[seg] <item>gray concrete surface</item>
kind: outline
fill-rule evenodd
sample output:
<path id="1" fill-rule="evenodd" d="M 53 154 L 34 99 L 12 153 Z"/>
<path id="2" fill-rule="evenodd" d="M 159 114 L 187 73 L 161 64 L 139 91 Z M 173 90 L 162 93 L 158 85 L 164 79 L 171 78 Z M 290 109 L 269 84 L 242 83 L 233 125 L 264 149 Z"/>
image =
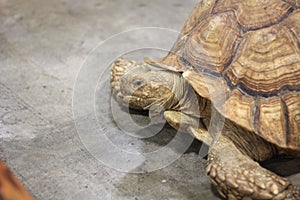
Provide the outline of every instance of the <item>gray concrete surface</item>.
<path id="1" fill-rule="evenodd" d="M 104 0 L 100 1 L 92 0 L 84 2 L 68 0 L 30 0 L 26 1 L 16 0 L 0 0 L 0 136 L 0 159 L 4 160 L 37 199 L 178 199 L 218 199 L 204 172 L 205 160 L 196 154 L 201 144 L 195 142 L 190 149 L 172 164 L 153 172 L 138 174 L 121 172 L 104 164 L 95 158 L 81 141 L 74 124 L 72 106 L 72 94 L 77 75 L 80 71 L 80 67 L 91 51 L 98 44 L 115 34 L 137 28 L 146 26 L 167 28 L 179 31 L 186 17 L 197 2 L 190 0 L 183 1 L 176 0 L 154 1 L 140 0 Z M 156 138 L 147 140 L 144 144 L 144 150 L 149 151 L 163 147 L 177 133 L 167 125 Z M 284 169 L 292 181 L 299 184 L 299 160 L 293 160 L 286 164 L 268 164 L 271 168 L 279 170 Z M 99 101 L 95 111 L 102 115 L 104 111 L 109 112 L 110 104 L 106 101 Z M 99 64 L 100 72 L 107 70 L 107 66 Z M 115 135 L 112 141 L 123 140 Z M 105 120 L 100 122 L 103 126 L 107 125 Z M 159 41 L 162 37 L 156 36 L 155 40 Z M 145 121 L 146 117 L 142 117 L 141 121 Z M 120 145 L 127 146 L 121 141 Z M 132 143 L 140 142 L 136 139 Z M 137 121 L 140 116 L 136 115 Z"/>

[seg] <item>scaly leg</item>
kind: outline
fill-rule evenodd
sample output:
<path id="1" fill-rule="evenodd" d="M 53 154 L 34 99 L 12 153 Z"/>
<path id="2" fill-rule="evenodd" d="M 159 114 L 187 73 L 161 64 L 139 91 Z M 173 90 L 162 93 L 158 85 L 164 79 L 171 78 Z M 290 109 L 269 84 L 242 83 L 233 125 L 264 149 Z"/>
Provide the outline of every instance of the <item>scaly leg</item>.
<path id="1" fill-rule="evenodd" d="M 241 151 L 236 147 L 232 141 L 223 135 L 222 134 L 213 146 L 208 156 L 207 173 L 221 195 L 226 198 L 231 200 L 240 199 L 246 200 L 247 199 L 257 199 L 298 200 L 300 199 L 300 187 L 294 186 L 285 178 L 281 177 L 270 171 L 262 167 L 256 162 L 248 156 L 241 153 Z"/>
<path id="2" fill-rule="evenodd" d="M 208 145 L 210 145 L 212 141 L 212 139 L 210 135 L 204 126 L 200 121 L 199 119 L 185 114 L 179 111 L 164 111 L 164 116 L 167 121 L 171 126 L 177 130 L 180 130 L 188 133 L 197 139 L 203 142 Z"/>

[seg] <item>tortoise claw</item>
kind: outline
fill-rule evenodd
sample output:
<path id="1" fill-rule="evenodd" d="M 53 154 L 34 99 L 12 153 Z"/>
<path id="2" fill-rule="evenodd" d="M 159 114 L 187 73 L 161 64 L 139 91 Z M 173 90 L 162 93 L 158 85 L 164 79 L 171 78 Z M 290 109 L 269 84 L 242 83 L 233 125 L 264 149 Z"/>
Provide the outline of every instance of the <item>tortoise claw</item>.
<path id="1" fill-rule="evenodd" d="M 270 199 L 283 200 L 287 199 L 292 200 L 300 200 L 300 187 L 292 185 L 288 179 L 281 177 L 270 171 L 262 167 L 256 162 L 249 157 L 243 154 L 228 140 L 221 136 L 221 141 L 219 141 L 213 146 L 208 158 L 207 173 L 221 195 L 227 199 L 233 200 L 258 199 Z"/>

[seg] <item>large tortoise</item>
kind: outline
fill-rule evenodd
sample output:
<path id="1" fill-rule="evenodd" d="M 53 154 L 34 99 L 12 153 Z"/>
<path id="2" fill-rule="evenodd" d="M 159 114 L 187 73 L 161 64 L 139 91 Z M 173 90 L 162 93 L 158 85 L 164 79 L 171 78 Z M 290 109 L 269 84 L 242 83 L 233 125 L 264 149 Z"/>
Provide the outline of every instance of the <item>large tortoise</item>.
<path id="1" fill-rule="evenodd" d="M 124 59 L 118 59 L 113 65 L 111 76 L 111 87 L 114 95 L 120 103 L 135 109 L 148 109 L 153 105 L 159 105 L 165 109 L 164 116 L 169 123 L 175 128 L 184 130 L 211 146 L 208 157 L 207 174 L 222 196 L 229 199 L 300 199 L 300 187 L 292 185 L 288 180 L 260 166 L 259 163 L 276 155 L 289 156 L 300 156 L 300 0 L 202 0 L 195 8 L 187 20 L 175 44 L 167 56 L 156 61 L 145 59 L 146 63 L 163 69 L 159 71 L 150 69 L 146 64 Z M 208 133 L 207 127 L 215 125 L 210 123 L 211 114 L 215 111 L 220 116 L 225 118 L 224 126 L 220 135 Z M 154 109 L 158 114 L 162 109 Z M 195 99 L 194 91 L 199 95 Z"/>

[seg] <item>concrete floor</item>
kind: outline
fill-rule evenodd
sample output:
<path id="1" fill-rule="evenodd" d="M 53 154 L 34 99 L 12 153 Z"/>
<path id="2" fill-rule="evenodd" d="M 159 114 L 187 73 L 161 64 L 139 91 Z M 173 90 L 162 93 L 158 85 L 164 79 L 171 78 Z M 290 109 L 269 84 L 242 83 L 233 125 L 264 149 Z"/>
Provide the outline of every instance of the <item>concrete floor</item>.
<path id="1" fill-rule="evenodd" d="M 130 53 L 130 48 L 136 48 L 145 41 L 157 48 L 166 49 L 173 43 L 176 33 L 167 29 L 179 31 L 187 16 L 197 2 L 193 0 L 187 0 L 183 3 L 179 0 L 152 1 L 142 0 L 90 0 L 85 3 L 69 0 L 30 0 L 26 1 L 16 0 L 0 0 L 0 139 L 0 159 L 4 160 L 37 199 L 188 199 L 218 199 L 205 174 L 204 168 L 206 160 L 197 155 L 201 144 L 196 142 L 184 153 L 186 146 L 182 149 L 173 146 L 169 148 L 171 152 L 176 151 L 175 157 L 164 163 L 165 159 L 158 161 L 147 160 L 143 164 L 140 158 L 131 160 L 129 155 L 121 155 L 119 159 L 112 158 L 113 154 L 109 146 L 94 135 L 98 131 L 118 147 L 126 150 L 149 152 L 161 149 L 177 135 L 182 136 L 166 125 L 155 137 L 142 140 L 131 136 L 123 137 L 119 128 L 127 124 L 125 111 L 111 109 L 114 102 L 110 102 L 108 86 L 109 64 L 111 56 L 119 56 L 122 51 L 130 56 L 139 58 L 146 53 L 155 56 L 161 55 L 162 50 L 139 49 Z M 293 160 L 286 164 L 268 164 L 272 169 L 285 168 L 286 173 L 293 182 L 300 184 L 299 160 Z M 96 96 L 95 105 L 90 104 L 90 93 L 79 86 L 88 86 L 95 80 L 100 80 L 94 88 Z M 167 28 L 163 29 L 153 28 L 112 37 L 116 34 L 145 26 Z M 133 113 L 134 122 L 142 125 L 148 118 Z M 95 111 L 98 128 L 93 127 L 90 111 Z M 96 71 L 84 72 L 90 66 L 97 66 Z M 127 44 L 113 43 L 124 38 L 128 40 Z M 187 143 L 192 142 L 191 138 L 185 137 Z M 140 43 L 135 47 L 136 37 Z M 182 155 L 178 160 L 176 155 Z M 127 158 L 128 164 L 123 162 Z"/>

